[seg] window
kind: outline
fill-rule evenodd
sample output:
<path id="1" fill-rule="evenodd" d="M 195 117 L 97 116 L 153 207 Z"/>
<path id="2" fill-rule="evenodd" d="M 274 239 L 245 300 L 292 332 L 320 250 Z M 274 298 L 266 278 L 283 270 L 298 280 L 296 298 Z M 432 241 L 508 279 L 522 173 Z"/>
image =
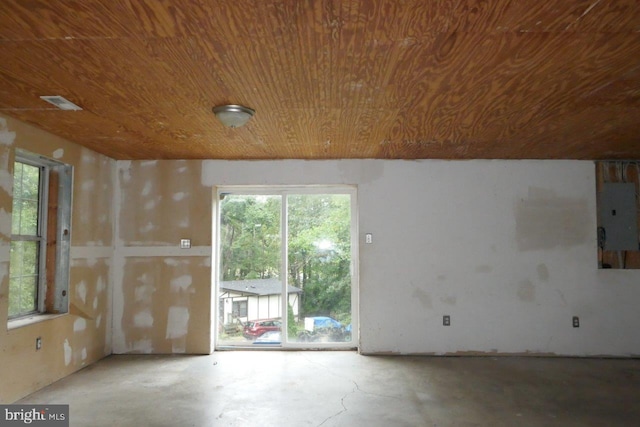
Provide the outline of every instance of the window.
<path id="1" fill-rule="evenodd" d="M 38 311 L 39 303 L 39 266 L 41 259 L 40 254 L 43 243 L 41 221 L 42 216 L 41 195 L 41 168 L 17 161 L 14 167 L 14 192 L 12 222 L 11 260 L 9 315 L 11 317 L 23 315 Z"/>
<path id="2" fill-rule="evenodd" d="M 235 301 L 233 302 L 233 306 L 232 308 L 234 317 L 247 317 L 247 301 L 245 300 L 243 301 Z"/>
<path id="3" fill-rule="evenodd" d="M 14 175 L 9 295 L 9 320 L 41 313 L 63 313 L 68 311 L 68 284 L 72 167 L 20 150 L 16 150 L 14 166 Z"/>

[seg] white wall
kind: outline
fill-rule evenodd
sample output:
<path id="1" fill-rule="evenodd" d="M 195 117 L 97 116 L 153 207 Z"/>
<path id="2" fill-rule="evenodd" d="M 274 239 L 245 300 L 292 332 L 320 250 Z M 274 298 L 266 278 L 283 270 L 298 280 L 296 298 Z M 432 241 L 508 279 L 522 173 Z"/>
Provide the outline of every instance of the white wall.
<path id="1" fill-rule="evenodd" d="M 345 160 L 337 161 L 191 161 L 183 164 L 201 171 L 201 191 L 213 192 L 216 185 L 267 185 L 354 184 L 358 186 L 360 253 L 360 349 L 365 353 L 520 353 L 573 355 L 640 355 L 640 336 L 636 329 L 640 321 L 640 271 L 597 270 L 595 171 L 594 163 L 578 161 L 411 161 Z M 119 161 L 119 168 L 134 181 L 141 168 Z M 580 316 L 581 328 L 572 328 L 571 316 Z M 450 315 L 452 326 L 442 327 L 442 315 Z M 364 244 L 364 233 L 373 233 L 373 244 Z M 160 161 L 156 167 L 171 169 L 171 161 Z M 197 191 L 190 188 L 180 189 L 173 184 L 172 191 Z M 117 316 L 113 326 L 121 325 Z"/>
<path id="2" fill-rule="evenodd" d="M 595 170 L 592 162 L 570 161 L 318 161 L 240 162 L 205 161 L 202 170 L 202 185 L 265 184 L 358 184 L 360 255 L 360 349 L 366 353 L 453 353 L 478 352 L 629 356 L 640 354 L 640 335 L 636 332 L 640 319 L 640 271 L 597 270 Z M 441 326 L 444 314 L 451 315 L 451 327 Z M 580 316 L 581 328 L 572 328 L 572 316 Z M 364 244 L 364 233 L 373 233 L 373 244 Z"/>

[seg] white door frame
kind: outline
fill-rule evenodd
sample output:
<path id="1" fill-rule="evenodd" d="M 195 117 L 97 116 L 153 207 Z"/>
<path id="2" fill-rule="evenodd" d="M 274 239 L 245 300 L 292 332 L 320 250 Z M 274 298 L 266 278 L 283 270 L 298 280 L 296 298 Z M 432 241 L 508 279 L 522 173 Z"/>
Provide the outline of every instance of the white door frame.
<path id="1" fill-rule="evenodd" d="M 280 274 L 282 278 L 281 303 L 282 320 L 281 333 L 281 345 L 274 348 L 291 349 L 351 349 L 359 347 L 359 266 L 357 194 L 357 187 L 353 185 L 333 185 L 293 186 L 264 186 L 231 185 L 214 187 L 213 225 L 214 259 L 212 267 L 212 280 L 214 284 L 214 294 L 212 300 L 212 311 L 213 315 L 212 324 L 214 340 L 214 347 L 218 349 L 219 311 L 220 278 L 219 274 L 221 257 L 220 250 L 220 214 L 219 203 L 221 194 L 262 195 L 282 195 L 281 218 L 281 234 L 282 238 Z M 351 281 L 351 312 L 352 340 L 348 342 L 323 343 L 319 342 L 287 342 L 287 335 L 288 317 L 285 310 L 288 298 L 288 244 L 287 195 L 304 195 L 306 194 L 346 194 L 350 195 L 351 251 L 350 269 Z M 247 348 L 242 346 L 225 346 L 225 348 Z"/>

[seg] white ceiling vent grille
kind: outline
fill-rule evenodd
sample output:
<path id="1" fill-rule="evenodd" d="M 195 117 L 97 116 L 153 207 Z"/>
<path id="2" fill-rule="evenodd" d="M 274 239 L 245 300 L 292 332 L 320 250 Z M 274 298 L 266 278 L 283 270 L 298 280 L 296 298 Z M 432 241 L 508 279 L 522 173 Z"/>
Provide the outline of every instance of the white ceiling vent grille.
<path id="1" fill-rule="evenodd" d="M 78 111 L 82 110 L 82 108 L 61 96 L 40 96 L 40 98 L 49 103 L 57 107 L 62 110 Z"/>

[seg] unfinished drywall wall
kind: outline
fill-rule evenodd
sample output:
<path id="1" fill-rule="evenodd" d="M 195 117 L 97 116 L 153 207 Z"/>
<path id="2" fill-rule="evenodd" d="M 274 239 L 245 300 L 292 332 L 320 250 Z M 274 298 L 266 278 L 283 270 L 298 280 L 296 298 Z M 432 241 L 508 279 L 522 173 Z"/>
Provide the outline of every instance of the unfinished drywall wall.
<path id="1" fill-rule="evenodd" d="M 366 353 L 430 354 L 503 353 L 639 356 L 640 342 L 635 328 L 640 318 L 635 302 L 640 298 L 640 272 L 597 270 L 595 166 L 589 161 L 407 161 L 347 160 L 342 161 L 202 161 L 118 162 L 123 194 L 119 198 L 121 227 L 131 231 L 131 236 L 119 235 L 118 257 L 124 266 L 131 262 L 162 263 L 162 257 L 175 257 L 182 253 L 188 262 L 178 271 L 170 271 L 157 278 L 156 288 L 164 292 L 159 313 L 153 304 L 151 319 L 142 314 L 142 307 L 123 300 L 143 284 L 132 265 L 124 269 L 134 272 L 116 282 L 115 295 L 124 311 L 114 313 L 114 340 L 118 352 L 167 350 L 170 344 L 164 320 L 183 295 L 169 292 L 171 281 L 186 275 L 205 277 L 202 267 L 211 248 L 210 225 L 212 194 L 216 185 L 272 185 L 357 184 L 359 235 L 374 234 L 372 245 L 360 240 L 360 349 Z M 168 202 L 175 219 L 168 216 L 156 223 L 158 215 L 143 207 L 151 200 L 168 201 L 178 194 L 189 195 L 186 203 Z M 205 329 L 195 332 L 192 318 L 213 318 L 200 307 L 189 310 L 186 335 L 201 344 L 209 338 Z M 178 238 L 199 235 L 199 249 L 191 253 L 177 250 Z M 138 334 L 128 338 L 137 316 L 151 338 L 146 345 L 134 344 L 142 339 Z M 191 282 L 199 295 L 206 296 L 211 283 Z M 148 179 L 165 179 L 164 187 L 146 189 Z M 572 328 L 572 316 L 580 317 L 580 328 Z M 442 326 L 444 314 L 450 316 L 452 326 Z M 181 168 L 190 172 L 187 179 L 176 173 Z M 173 314 L 184 322 L 185 311 Z"/>
<path id="2" fill-rule="evenodd" d="M 116 195 L 117 217 L 117 235 L 114 258 L 117 285 L 114 294 L 114 353 L 209 353 L 211 349 L 210 329 L 211 301 L 211 188 L 201 185 L 201 161 L 148 161 L 128 162 L 118 162 L 119 188 Z M 190 239 L 192 248 L 180 249 L 180 239 Z"/>
<path id="3" fill-rule="evenodd" d="M 12 402 L 77 370 L 111 353 L 110 291 L 113 224 L 112 200 L 115 165 L 113 160 L 23 123 L 0 115 L 0 351 L 0 403 Z M 9 251 L 10 247 L 14 152 L 16 147 L 74 165 L 74 183 L 71 237 L 70 283 L 69 287 L 70 305 L 68 314 L 17 328 L 7 329 L 9 277 Z M 42 348 L 36 352 L 35 343 L 36 337 L 42 337 Z"/>

